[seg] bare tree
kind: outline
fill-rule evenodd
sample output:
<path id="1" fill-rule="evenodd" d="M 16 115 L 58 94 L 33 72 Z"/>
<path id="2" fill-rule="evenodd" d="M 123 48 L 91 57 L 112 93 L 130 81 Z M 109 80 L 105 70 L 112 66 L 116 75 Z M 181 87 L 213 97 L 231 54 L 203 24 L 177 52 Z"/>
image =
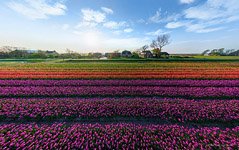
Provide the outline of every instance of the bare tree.
<path id="1" fill-rule="evenodd" d="M 66 51 L 67 54 L 70 54 L 75 53 L 73 51 L 67 48 Z"/>
<path id="2" fill-rule="evenodd" d="M 141 49 L 144 51 L 145 51 L 150 47 L 148 45 L 144 45 Z"/>
<path id="3" fill-rule="evenodd" d="M 168 34 L 162 34 L 164 35 L 159 35 L 155 41 L 154 39 L 150 45 L 150 47 L 154 48 L 153 49 L 154 54 L 155 52 L 156 57 L 160 57 L 160 53 L 161 53 L 163 47 L 169 44 L 170 44 L 169 38 L 170 40 L 170 35 Z"/>

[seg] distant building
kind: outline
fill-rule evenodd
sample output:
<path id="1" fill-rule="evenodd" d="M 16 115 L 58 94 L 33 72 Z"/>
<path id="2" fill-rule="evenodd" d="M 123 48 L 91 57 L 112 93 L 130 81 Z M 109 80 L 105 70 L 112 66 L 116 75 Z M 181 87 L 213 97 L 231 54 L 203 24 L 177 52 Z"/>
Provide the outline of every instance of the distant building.
<path id="1" fill-rule="evenodd" d="M 103 57 L 103 54 L 101 53 L 96 52 L 98 53 L 93 53 L 92 56 L 94 58 L 99 58 Z"/>
<path id="2" fill-rule="evenodd" d="M 160 56 L 168 59 L 170 55 L 168 54 L 170 53 L 164 52 L 160 52 Z"/>
<path id="3" fill-rule="evenodd" d="M 110 58 L 117 58 L 121 57 L 121 53 L 115 52 L 111 53 L 105 53 L 105 57 Z"/>
<path id="4" fill-rule="evenodd" d="M 55 54 L 59 54 L 54 50 L 52 51 L 48 50 L 44 52 L 47 54 L 53 54 L 51 55 Z"/>
<path id="5" fill-rule="evenodd" d="M 38 53 L 40 51 L 36 50 L 24 50 L 29 54 Z"/>
<path id="6" fill-rule="evenodd" d="M 147 50 L 139 53 L 139 57 L 144 58 L 153 58 L 153 55 L 151 51 Z"/>
<path id="7" fill-rule="evenodd" d="M 124 57 L 128 57 L 126 58 L 132 57 L 132 55 L 131 51 L 125 50 L 123 52 L 122 50 L 121 56 Z"/>

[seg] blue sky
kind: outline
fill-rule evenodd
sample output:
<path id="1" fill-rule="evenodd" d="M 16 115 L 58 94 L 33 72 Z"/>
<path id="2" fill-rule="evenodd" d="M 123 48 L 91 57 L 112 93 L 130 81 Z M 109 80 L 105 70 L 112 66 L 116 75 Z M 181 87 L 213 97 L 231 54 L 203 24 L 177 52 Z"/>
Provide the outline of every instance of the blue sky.
<path id="1" fill-rule="evenodd" d="M 239 49 L 239 0 L 142 0 L 0 0 L 0 46 L 6 46 L 4 45 L 25 47 L 33 49 L 53 49 L 63 53 L 68 48 L 81 53 L 86 52 L 107 52 L 126 49 L 134 50 L 146 44 L 150 44 L 155 37 L 160 34 L 171 34 L 171 44 L 165 47 L 164 50 L 170 53 L 199 53 L 205 49 L 220 48 L 222 47 Z"/>

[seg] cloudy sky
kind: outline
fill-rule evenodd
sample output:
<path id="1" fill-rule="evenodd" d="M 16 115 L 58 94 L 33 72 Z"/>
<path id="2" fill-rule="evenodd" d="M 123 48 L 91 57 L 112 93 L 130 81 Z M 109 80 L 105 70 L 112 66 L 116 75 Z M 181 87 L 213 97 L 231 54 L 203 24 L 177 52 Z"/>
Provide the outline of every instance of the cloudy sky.
<path id="1" fill-rule="evenodd" d="M 205 49 L 218 48 L 222 47 L 239 49 L 239 0 L 144 0 L 0 0 L 0 46 L 6 46 L 4 45 L 25 47 L 33 49 L 53 49 L 63 53 L 67 48 L 80 52 L 106 52 L 125 49 L 133 50 L 151 42 L 157 35 L 166 33 L 171 35 L 171 43 L 163 50 L 172 53 L 199 53 Z"/>

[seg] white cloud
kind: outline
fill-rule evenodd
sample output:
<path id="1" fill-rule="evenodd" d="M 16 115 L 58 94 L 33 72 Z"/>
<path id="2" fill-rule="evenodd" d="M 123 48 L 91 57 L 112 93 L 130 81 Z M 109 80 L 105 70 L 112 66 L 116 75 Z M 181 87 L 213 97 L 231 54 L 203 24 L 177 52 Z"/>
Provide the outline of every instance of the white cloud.
<path id="1" fill-rule="evenodd" d="M 224 27 L 214 27 L 214 23 L 213 22 L 201 23 L 203 22 L 198 23 L 194 23 L 191 21 L 181 21 L 176 22 L 172 22 L 168 23 L 165 27 L 171 29 L 173 29 L 181 27 L 185 27 L 187 29 L 185 30 L 189 32 L 202 33 L 207 33 L 220 30 L 224 29 Z"/>
<path id="2" fill-rule="evenodd" d="M 104 22 L 106 18 L 106 14 L 99 11 L 97 11 L 90 9 L 82 9 L 81 11 L 83 15 L 83 20 L 87 22 L 91 22 L 100 23 Z"/>
<path id="3" fill-rule="evenodd" d="M 226 2 L 223 0 L 208 0 L 208 1 L 201 5 L 200 5 L 186 9 L 184 13 L 185 13 L 185 18 L 192 19 L 207 20 L 218 19 L 222 19 L 226 21 L 229 18 L 237 18 L 238 20 L 239 12 L 239 1 L 237 0 L 231 0 Z"/>
<path id="4" fill-rule="evenodd" d="M 215 19 L 221 16 L 222 14 L 219 13 L 220 10 L 209 8 L 203 7 L 199 6 L 201 7 L 192 7 L 186 10 L 185 11 L 185 18 L 192 19 L 208 20 Z"/>
<path id="5" fill-rule="evenodd" d="M 53 4 L 51 4 L 45 0 L 25 0 L 21 1 L 12 1 L 7 4 L 9 8 L 27 17 L 28 18 L 33 20 L 38 19 L 45 19 L 49 17 L 47 16 L 57 16 L 64 15 L 67 8 L 63 3 L 59 2 L 57 2 Z"/>
<path id="6" fill-rule="evenodd" d="M 143 19 L 139 19 L 138 21 L 137 19 L 137 23 L 143 23 L 147 22 Z"/>
<path id="7" fill-rule="evenodd" d="M 100 32 L 104 28 L 110 29 L 112 35 L 119 35 L 123 33 L 128 33 L 133 32 L 133 28 L 132 30 L 129 26 L 130 26 L 126 21 L 122 21 L 116 22 L 118 21 L 112 21 L 107 18 L 108 15 L 113 13 L 113 11 L 111 11 L 111 9 L 105 7 L 101 7 L 101 10 L 95 10 L 87 8 L 88 9 L 83 9 L 81 10 L 82 14 L 82 18 L 80 22 L 75 26 L 75 30 L 73 33 L 80 35 L 82 32 L 91 32 L 96 31 Z"/>
<path id="8" fill-rule="evenodd" d="M 170 32 L 166 32 L 160 29 L 157 30 L 152 32 L 145 33 L 147 34 L 145 35 L 153 36 L 157 36 L 161 34 L 166 34 Z"/>
<path id="9" fill-rule="evenodd" d="M 109 8 L 105 7 L 101 7 L 101 8 L 105 13 L 109 14 L 113 14 L 113 10 Z"/>
<path id="10" fill-rule="evenodd" d="M 165 23 L 171 21 L 176 21 L 181 17 L 183 16 L 180 14 L 173 14 L 169 15 L 167 12 L 161 13 L 161 9 L 160 9 L 158 10 L 157 10 L 155 14 L 154 15 L 154 16 L 149 17 L 148 22 L 146 22 L 146 24 L 149 23 Z M 142 21 L 144 24 L 143 20 Z"/>
<path id="11" fill-rule="evenodd" d="M 94 27 L 99 26 L 111 29 L 120 29 L 118 28 L 127 26 L 127 23 L 125 21 L 119 22 L 111 21 L 107 21 L 107 16 L 108 14 L 112 14 L 114 12 L 110 9 L 105 7 L 101 7 L 101 11 L 99 11 L 91 9 L 83 9 L 81 10 L 82 14 L 82 18 L 81 23 L 80 21 L 76 27 L 77 29 L 96 28 Z"/>
<path id="12" fill-rule="evenodd" d="M 176 21 L 170 22 L 167 23 L 166 28 L 174 28 L 185 27 L 187 32 L 206 33 L 216 31 L 224 29 L 227 23 L 239 20 L 239 1 L 237 0 L 231 0 L 226 2 L 223 0 L 207 0 L 205 3 L 195 6 L 189 8 L 184 11 L 184 14 L 180 21 Z"/>
<path id="13" fill-rule="evenodd" d="M 162 18 L 161 17 L 161 10 L 159 10 L 161 9 L 157 10 L 155 14 L 151 17 L 149 19 L 150 22 L 156 23 L 160 23 Z"/>
<path id="14" fill-rule="evenodd" d="M 83 21 L 81 22 L 79 22 L 75 28 L 77 29 L 81 29 L 82 30 L 86 28 L 94 28 L 99 24 L 95 22 L 91 22 Z"/>
<path id="15" fill-rule="evenodd" d="M 214 28 L 206 28 L 199 30 L 195 31 L 198 33 L 207 33 L 217 31 L 224 29 L 224 27 L 216 27 Z"/>
<path id="16" fill-rule="evenodd" d="M 89 29 L 94 28 L 98 25 L 104 23 L 106 20 L 106 14 L 104 12 L 98 11 L 91 9 L 81 9 L 82 17 L 82 19 L 75 28 L 78 30 L 85 30 Z"/>
<path id="17" fill-rule="evenodd" d="M 106 22 L 102 25 L 105 27 L 111 29 L 120 29 L 118 28 L 123 27 L 128 26 L 126 22 L 124 21 L 118 22 L 112 21 L 108 21 L 110 22 Z"/>
<path id="18" fill-rule="evenodd" d="M 124 29 L 125 34 L 126 33 L 130 33 L 133 32 L 133 29 L 131 28 L 128 28 Z"/>
<path id="19" fill-rule="evenodd" d="M 185 26 L 187 27 L 186 31 L 190 32 L 203 33 L 207 33 L 216 31 L 224 29 L 224 27 L 209 27 L 205 25 L 201 24 L 189 24 Z"/>
<path id="20" fill-rule="evenodd" d="M 169 15 L 161 20 L 163 21 L 161 22 L 165 22 L 176 21 L 181 17 L 183 16 L 180 14 L 171 14 L 173 15 Z"/>
<path id="21" fill-rule="evenodd" d="M 177 21 L 179 22 L 171 22 L 167 23 L 165 27 L 171 29 L 182 27 L 187 25 L 189 23 L 181 22 Z"/>
<path id="22" fill-rule="evenodd" d="M 189 4 L 194 2 L 196 0 L 180 0 L 180 3 L 185 4 Z"/>
<path id="23" fill-rule="evenodd" d="M 116 30 L 111 32 L 115 35 L 120 35 L 124 33 L 130 33 L 134 31 L 132 28 L 128 28 L 121 30 Z"/>

